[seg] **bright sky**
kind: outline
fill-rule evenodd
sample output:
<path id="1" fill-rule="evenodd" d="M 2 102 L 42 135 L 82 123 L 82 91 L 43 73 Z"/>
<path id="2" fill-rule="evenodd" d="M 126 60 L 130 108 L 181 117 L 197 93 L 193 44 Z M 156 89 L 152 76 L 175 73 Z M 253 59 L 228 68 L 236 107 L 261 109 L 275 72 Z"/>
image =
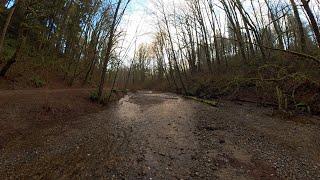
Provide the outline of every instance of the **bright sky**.
<path id="1" fill-rule="evenodd" d="M 129 53 L 129 58 L 132 58 L 134 53 L 135 47 L 135 43 L 137 47 L 141 44 L 145 43 L 149 43 L 151 42 L 156 31 L 156 19 L 153 13 L 158 11 L 156 6 L 154 2 L 159 0 L 132 0 L 130 6 L 127 11 L 124 17 L 120 28 L 126 32 L 124 47 L 125 48 L 131 47 Z M 173 1 L 177 5 L 185 0 L 162 0 L 166 7 L 172 7 Z"/>
<path id="2" fill-rule="evenodd" d="M 128 48 L 128 46 L 130 46 L 129 57 L 132 57 L 133 54 L 135 49 L 135 44 L 139 45 L 139 44 L 151 42 L 154 31 L 154 27 L 152 22 L 153 18 L 149 12 L 148 14 L 148 7 L 150 4 L 150 0 L 132 0 L 131 4 L 123 18 L 121 25 L 121 29 L 126 32 L 125 42 L 124 44 L 124 48 Z"/>

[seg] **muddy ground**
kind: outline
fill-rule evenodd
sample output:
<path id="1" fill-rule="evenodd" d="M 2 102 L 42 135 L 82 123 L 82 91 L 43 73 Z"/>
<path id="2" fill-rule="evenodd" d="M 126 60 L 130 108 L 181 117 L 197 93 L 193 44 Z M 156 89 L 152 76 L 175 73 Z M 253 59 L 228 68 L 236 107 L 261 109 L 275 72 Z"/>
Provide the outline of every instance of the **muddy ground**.
<path id="1" fill-rule="evenodd" d="M 92 178 L 117 179 L 320 179 L 320 135 L 319 117 L 298 117 L 294 120 L 286 120 L 272 116 L 272 108 L 258 107 L 254 104 L 238 103 L 226 101 L 221 101 L 218 107 L 213 107 L 172 94 L 141 91 L 127 95 L 126 97 L 104 109 L 96 109 L 80 115 L 62 117 L 58 123 L 30 128 L 33 121 L 27 118 L 20 117 L 20 121 L 14 121 L 18 126 L 27 125 L 21 128 L 13 127 L 17 132 L 11 135 L 2 126 L 2 146 L 0 152 L 0 177 L 4 178 L 63 179 L 77 178 L 84 179 Z M 14 120 L 16 114 L 13 110 L 9 117 L 1 115 L 1 124 L 10 124 L 9 119 L 2 119 L 10 117 Z M 6 105 L 2 103 L 2 113 L 7 113 Z M 27 97 L 22 93 L 18 96 Z M 76 98 L 73 103 L 78 103 Z"/>

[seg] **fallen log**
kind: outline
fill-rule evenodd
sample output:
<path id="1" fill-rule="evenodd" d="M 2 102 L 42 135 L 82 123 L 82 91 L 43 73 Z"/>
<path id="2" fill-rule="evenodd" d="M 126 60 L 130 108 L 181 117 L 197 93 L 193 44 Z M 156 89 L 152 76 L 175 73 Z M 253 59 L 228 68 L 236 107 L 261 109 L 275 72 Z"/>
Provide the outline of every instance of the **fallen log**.
<path id="1" fill-rule="evenodd" d="M 204 103 L 211 106 L 216 107 L 218 106 L 218 101 L 214 101 L 205 99 L 198 98 L 193 96 L 184 96 L 185 98 L 194 100 L 199 102 Z"/>

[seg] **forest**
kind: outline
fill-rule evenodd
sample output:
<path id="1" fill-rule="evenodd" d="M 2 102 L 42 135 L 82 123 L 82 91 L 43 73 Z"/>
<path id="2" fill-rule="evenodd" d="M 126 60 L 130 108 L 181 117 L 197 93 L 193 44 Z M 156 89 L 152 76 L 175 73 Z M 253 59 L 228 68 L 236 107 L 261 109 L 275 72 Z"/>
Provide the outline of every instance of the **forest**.
<path id="1" fill-rule="evenodd" d="M 111 2 L 98 0 L 74 1 L 27 1 L 1 0 L 1 36 L 0 40 L 1 66 L 0 77 L 5 77 L 10 85 L 42 87 L 55 80 L 68 86 L 97 86 L 96 96 L 101 100 L 104 93 L 104 86 L 117 89 L 144 88 L 178 92 L 182 94 L 196 96 L 207 99 L 212 99 L 227 95 L 233 98 L 243 97 L 264 104 L 277 104 L 279 109 L 300 108 L 319 114 L 319 51 L 320 43 L 319 20 L 319 0 L 310 1 L 304 0 L 277 1 L 263 0 L 256 1 L 218 0 L 187 1 L 183 6 L 175 7 L 175 3 L 169 8 L 161 1 L 153 2 L 157 8 L 152 14 L 156 31 L 152 42 L 139 44 L 131 43 L 130 47 L 123 46 L 126 30 L 118 27 L 130 1 Z M 133 56 L 128 55 L 128 48 L 135 48 Z"/>
<path id="2" fill-rule="evenodd" d="M 0 155 L 0 177 L 15 177 L 15 173 L 21 174 L 17 178 L 36 177 L 41 174 L 45 177 L 71 177 L 91 175 L 108 179 L 114 175 L 119 178 L 162 177 L 157 175 L 164 173 L 166 178 L 210 179 L 217 177 L 224 179 L 237 179 L 237 167 L 245 168 L 244 179 L 264 179 L 305 179 L 319 177 L 319 141 L 315 136 L 319 132 L 320 98 L 320 0 L 0 0 Z M 20 148 L 32 149 L 39 146 L 39 152 L 46 152 L 46 158 L 30 162 L 26 161 L 20 169 L 21 164 L 13 164 L 11 170 L 6 168 L 13 151 L 20 152 Z M 232 152 L 230 156 L 219 152 L 212 161 L 216 169 L 225 168 L 228 175 L 211 173 L 202 162 L 207 162 L 209 149 L 209 136 L 215 138 L 217 144 L 210 146 L 217 147 L 223 146 L 223 152 Z M 142 171 L 126 166 L 136 157 L 140 158 L 133 149 L 140 149 L 130 142 L 142 143 L 141 147 L 146 147 L 142 159 L 136 160 Z M 260 154 L 243 162 L 241 158 L 248 157 L 256 146 L 264 153 L 270 152 L 271 160 Z M 173 170 L 176 177 L 169 173 L 158 156 L 174 161 Z M 120 158 L 127 153 L 129 159 L 108 161 L 109 164 L 97 165 L 100 157 Z M 242 147 L 247 154 L 225 145 L 229 142 L 236 147 L 238 141 L 250 146 Z M 166 145 L 162 149 L 157 145 L 168 143 L 184 152 L 178 154 Z M 54 156 L 45 148 L 58 147 L 60 155 Z M 192 138 L 199 139 L 200 148 L 195 150 Z M 50 132 L 64 141 L 50 141 Z M 268 162 L 278 162 L 279 159 L 285 161 L 283 166 L 278 164 L 269 166 Z M 307 165 L 300 165 L 304 158 L 301 148 L 305 149 Z M 136 18 L 137 7 L 142 8 L 143 16 Z M 190 172 L 178 169 L 192 163 L 194 167 L 186 167 Z M 206 156 L 192 157 L 197 150 Z M 310 174 L 299 173 L 301 168 L 310 170 Z M 182 131 L 187 139 L 177 140 Z M 294 166 L 284 156 L 293 157 Z M 85 168 L 94 166 L 97 170 L 87 169 L 82 171 L 81 167 Z M 214 108 L 209 110 L 195 102 Z M 106 149 L 110 142 L 115 149 Z M 76 152 L 62 147 L 77 148 Z M 28 159 L 29 154 L 18 156 Z M 111 142 L 107 138 L 112 137 L 117 139 Z M 280 153 L 280 148 L 285 149 L 285 154 Z M 229 127 L 231 134 L 224 134 Z M 173 152 L 168 155 L 159 151 Z M 252 139 L 252 133 L 259 136 Z M 87 153 L 88 143 L 92 145 Z M 108 170 L 103 176 L 103 168 Z M 169 133 L 179 130 L 175 135 Z M 183 161 L 177 157 L 185 156 Z M 39 144 L 46 141 L 49 145 Z M 163 127 L 170 126 L 171 131 Z M 123 149 L 123 144 L 130 144 Z M 129 168 L 120 170 L 116 167 Z M 119 144 L 121 137 L 124 143 Z M 56 171 L 48 171 L 51 167 Z M 144 119 L 149 125 L 143 124 Z"/>

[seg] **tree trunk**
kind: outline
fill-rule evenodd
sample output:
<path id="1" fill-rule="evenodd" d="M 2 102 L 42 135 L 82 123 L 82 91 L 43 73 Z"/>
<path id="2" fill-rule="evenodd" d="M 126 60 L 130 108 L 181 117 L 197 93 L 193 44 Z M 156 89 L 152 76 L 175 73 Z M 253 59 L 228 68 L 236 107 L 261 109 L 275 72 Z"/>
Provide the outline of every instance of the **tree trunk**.
<path id="1" fill-rule="evenodd" d="M 0 73 L 0 77 L 4 77 L 13 64 L 16 63 L 18 57 L 20 53 L 21 48 L 22 44 L 21 46 L 22 43 L 20 43 L 20 44 L 16 50 L 13 56 L 13 57 L 10 58 L 5 65 L 1 70 Z"/>
<path id="2" fill-rule="evenodd" d="M 299 33 L 300 47 L 302 52 L 305 52 L 306 50 L 306 40 L 303 24 L 300 17 L 297 6 L 295 2 L 295 0 L 290 0 L 293 10 L 294 14 L 298 27 Z"/>
<path id="3" fill-rule="evenodd" d="M 303 52 L 305 52 L 306 48 L 305 50 L 306 44 L 306 40 L 304 32 L 304 27 L 300 18 L 300 16 L 294 0 L 290 0 L 292 6 L 295 19 L 296 24 L 297 23 L 293 30 L 292 29 L 293 34 L 292 36 L 294 37 L 295 41 L 295 46 L 301 50 Z M 298 29 L 298 31 L 295 30 Z"/>
<path id="4" fill-rule="evenodd" d="M 117 4 L 117 5 L 114 16 L 112 21 L 113 21 L 111 26 L 110 31 L 108 42 L 105 59 L 103 63 L 103 64 L 100 81 L 99 85 L 98 94 L 99 101 L 102 101 L 103 99 L 103 93 L 105 81 L 105 79 L 107 68 L 108 63 L 111 57 L 111 53 L 113 45 L 113 41 L 115 32 L 115 27 L 116 29 L 118 15 L 120 8 L 120 7 L 122 0 L 119 0 Z"/>
<path id="5" fill-rule="evenodd" d="M 243 61 L 245 65 L 247 61 L 245 50 L 243 39 L 241 32 L 240 22 L 239 21 L 235 11 L 236 11 L 235 7 L 230 8 L 228 5 L 225 0 L 221 1 L 221 2 L 223 6 L 230 24 L 231 25 L 234 32 L 235 38 L 237 39 L 236 43 L 237 42 L 239 49 L 240 52 L 239 52 L 242 58 L 242 62 Z M 233 11 L 231 10 L 234 9 Z"/>
<path id="6" fill-rule="evenodd" d="M 317 24 L 317 22 L 313 13 L 309 5 L 310 0 L 301 0 L 303 6 L 309 18 L 311 25 L 312 28 L 314 32 L 316 40 L 318 44 L 319 49 L 320 47 L 320 33 L 319 28 Z"/>
<path id="7" fill-rule="evenodd" d="M 275 31 L 276 32 L 279 44 L 279 48 L 284 49 L 285 49 L 284 42 L 283 44 L 283 39 L 281 29 L 277 20 L 277 18 L 272 9 L 270 5 L 267 0 L 265 0 L 265 2 L 269 11 L 271 19 L 273 23 L 272 23 L 274 27 Z"/>
<path id="8" fill-rule="evenodd" d="M 8 28 L 14 13 L 17 6 L 19 2 L 19 0 L 16 0 L 16 3 L 15 4 L 11 9 L 8 15 L 3 28 L 2 31 L 2 33 L 0 39 L 0 57 L 3 49 L 5 38 L 7 31 Z"/>
<path id="9" fill-rule="evenodd" d="M 171 34 L 169 27 L 168 21 L 166 15 L 164 11 L 164 10 L 163 6 L 162 9 L 163 7 L 162 12 L 164 16 L 164 19 L 167 30 L 169 41 L 171 48 L 172 53 L 174 62 L 175 63 L 175 67 L 177 70 L 179 80 L 182 86 L 183 90 L 186 96 L 187 94 L 187 90 L 183 81 L 182 78 L 180 71 L 180 69 L 178 65 L 177 59 L 174 49 L 174 47 Z"/>

